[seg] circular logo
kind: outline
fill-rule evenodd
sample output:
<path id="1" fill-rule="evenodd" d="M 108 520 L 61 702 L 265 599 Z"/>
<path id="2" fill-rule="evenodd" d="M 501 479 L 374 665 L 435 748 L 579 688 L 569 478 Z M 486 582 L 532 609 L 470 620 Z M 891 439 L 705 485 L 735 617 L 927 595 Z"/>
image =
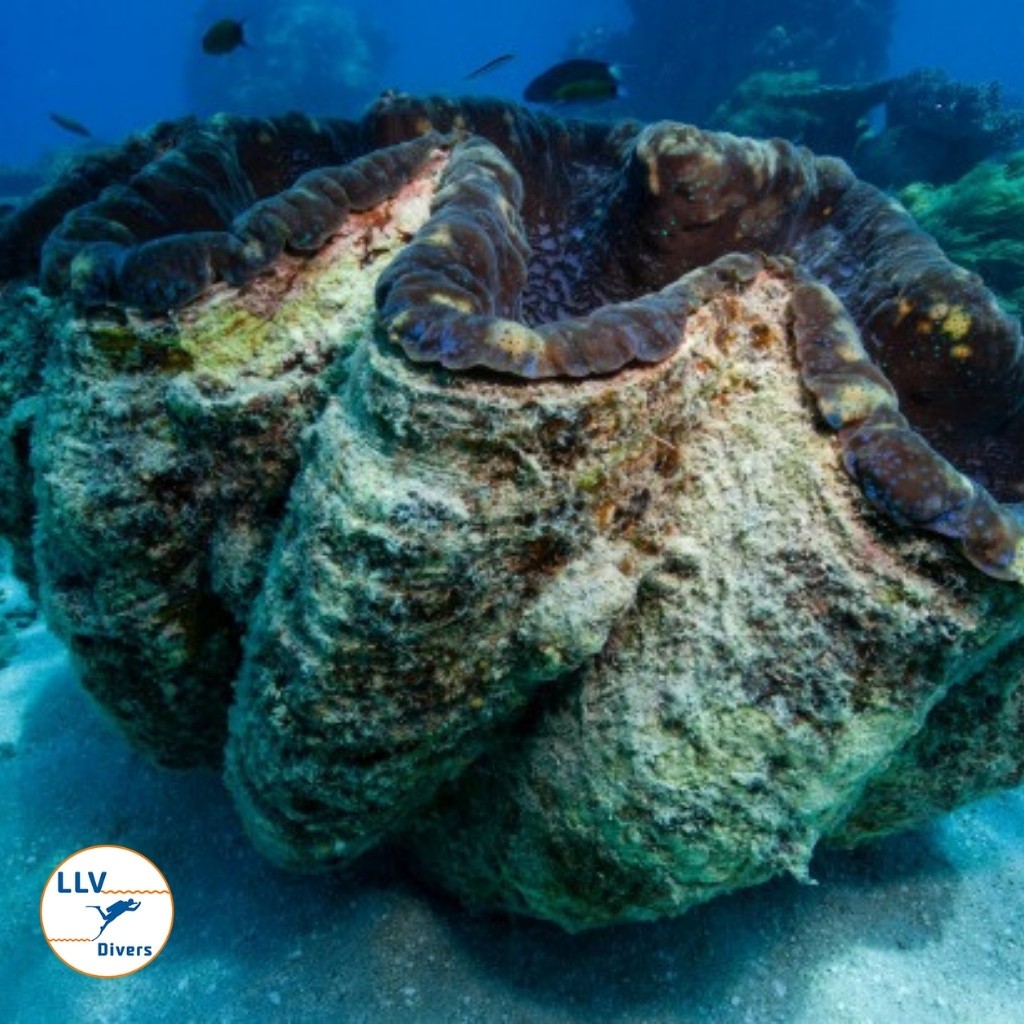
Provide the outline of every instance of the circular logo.
<path id="1" fill-rule="evenodd" d="M 71 968 L 95 977 L 118 977 L 141 970 L 159 954 L 169 937 L 173 923 L 173 899 L 166 879 L 152 861 L 132 849 L 111 844 L 85 848 L 69 856 L 53 872 L 43 890 L 40 906 L 40 919 L 44 937 L 55 954 Z"/>

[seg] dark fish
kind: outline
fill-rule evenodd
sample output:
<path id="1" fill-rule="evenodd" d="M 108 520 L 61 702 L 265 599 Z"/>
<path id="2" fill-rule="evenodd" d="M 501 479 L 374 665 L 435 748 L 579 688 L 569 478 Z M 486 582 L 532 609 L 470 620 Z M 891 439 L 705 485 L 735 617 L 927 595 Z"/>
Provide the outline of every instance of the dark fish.
<path id="1" fill-rule="evenodd" d="M 210 27 L 203 37 L 202 42 L 202 48 L 205 53 L 211 55 L 225 55 L 246 43 L 243 32 L 243 21 L 227 18 L 218 21 Z"/>
<path id="2" fill-rule="evenodd" d="M 618 68 L 605 62 L 588 59 L 572 59 L 556 65 L 530 82 L 524 93 L 525 100 L 532 102 L 549 103 L 591 102 L 613 99 L 623 94 L 620 86 Z"/>
<path id="3" fill-rule="evenodd" d="M 84 137 L 91 137 L 91 131 L 77 120 L 65 116 L 58 113 L 50 113 L 49 116 L 52 121 L 60 127 L 69 132 Z"/>
<path id="4" fill-rule="evenodd" d="M 465 76 L 465 80 L 474 79 L 486 74 L 506 64 L 515 58 L 515 54 L 511 53 L 505 53 L 491 60 L 477 68 Z"/>

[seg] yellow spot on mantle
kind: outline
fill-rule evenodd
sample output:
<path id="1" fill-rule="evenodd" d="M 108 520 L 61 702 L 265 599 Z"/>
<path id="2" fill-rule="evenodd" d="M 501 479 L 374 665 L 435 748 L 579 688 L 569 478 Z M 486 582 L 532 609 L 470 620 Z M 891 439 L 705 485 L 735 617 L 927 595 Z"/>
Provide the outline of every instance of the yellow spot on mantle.
<path id="1" fill-rule="evenodd" d="M 914 309 L 913 303 L 905 298 L 901 298 L 898 303 L 896 316 L 894 320 L 894 326 L 898 326 Z"/>
<path id="2" fill-rule="evenodd" d="M 538 355 L 544 351 L 544 341 L 532 330 L 516 323 L 504 321 L 499 321 L 490 327 L 487 333 L 487 339 L 489 344 L 493 345 L 511 358 L 522 358 L 529 355 Z"/>
<path id="3" fill-rule="evenodd" d="M 475 310 L 473 303 L 467 298 L 462 298 L 447 292 L 438 291 L 430 294 L 429 298 L 430 304 L 454 309 L 465 314 L 472 314 Z M 396 318 L 396 323 L 404 322 Z"/>
<path id="4" fill-rule="evenodd" d="M 941 324 L 942 331 L 951 338 L 959 342 L 969 333 L 972 323 L 970 314 L 962 307 L 954 306 L 947 313 Z M 969 346 L 956 346 L 956 348 L 967 348 L 970 355 Z M 966 358 L 959 356 L 953 356 L 957 358 Z"/>

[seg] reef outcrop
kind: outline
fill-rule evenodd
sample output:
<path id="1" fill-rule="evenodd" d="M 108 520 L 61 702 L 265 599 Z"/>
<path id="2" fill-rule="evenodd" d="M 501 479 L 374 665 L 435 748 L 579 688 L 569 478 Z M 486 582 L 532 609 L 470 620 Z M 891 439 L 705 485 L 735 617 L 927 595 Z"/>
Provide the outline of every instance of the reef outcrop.
<path id="1" fill-rule="evenodd" d="M 1024 315 L 1024 156 L 1024 151 L 1019 151 L 1001 160 L 988 160 L 975 167 L 954 183 L 937 187 L 924 182 L 914 183 L 901 190 L 898 196 L 918 221 L 956 262 L 981 276 L 1015 316 Z"/>
<path id="2" fill-rule="evenodd" d="M 626 70 L 628 112 L 647 119 L 671 117 L 704 124 L 745 78 L 761 73 L 817 72 L 830 83 L 862 83 L 885 73 L 891 28 L 896 12 L 896 0 L 864 0 L 853 5 L 840 0 L 811 3 L 806 0 L 776 0 L 772 5 L 749 0 L 712 8 L 696 0 L 678 0 L 670 5 L 657 0 L 626 0 L 632 18 L 623 32 L 582 38 L 579 55 L 621 61 Z"/>
<path id="3" fill-rule="evenodd" d="M 885 127 L 881 131 L 865 133 L 858 142 L 851 160 L 860 174 L 880 186 L 892 189 L 923 180 L 935 185 L 954 182 L 984 160 L 1010 151 L 1020 143 L 1024 130 L 1024 110 L 1004 103 L 1000 84 L 994 81 L 977 84 L 953 80 L 939 69 L 923 69 L 893 80 L 886 101 Z"/>
<path id="4" fill-rule="evenodd" d="M 816 151 L 848 160 L 858 176 L 889 190 L 912 183 L 938 185 L 953 182 L 962 175 L 984 173 L 986 160 L 1009 153 L 1020 141 L 1024 125 L 1024 110 L 1005 104 L 998 82 L 976 84 L 953 80 L 938 70 L 924 70 L 873 82 L 840 85 L 822 83 L 816 70 L 796 71 L 755 72 L 739 83 L 732 95 L 709 116 L 709 126 L 741 135 L 786 138 Z M 884 127 L 872 126 L 869 114 L 874 108 L 884 109 Z"/>
<path id="5" fill-rule="evenodd" d="M 84 683 L 138 746 L 166 764 L 225 763 L 227 780 L 253 842 L 276 861 L 300 868 L 342 863 L 388 838 L 406 843 L 424 871 L 474 905 L 502 906 L 578 928 L 665 915 L 785 870 L 802 877 L 819 841 L 861 841 L 1018 779 L 1024 766 L 1024 569 L 1021 333 L 977 278 L 950 263 L 899 205 L 854 177 L 845 164 L 778 141 L 759 142 L 682 125 L 561 121 L 497 102 L 385 97 L 359 122 L 233 118 L 199 122 L 162 155 L 66 215 L 46 240 L 36 267 L 4 286 L 0 378 L 0 473 L 6 529 L 35 573 L 45 615 L 75 653 Z"/>
<path id="6" fill-rule="evenodd" d="M 839 85 L 822 82 L 818 72 L 814 69 L 802 71 L 765 71 L 753 73 L 739 83 L 731 95 L 714 110 L 708 121 L 709 127 L 739 135 L 766 138 L 778 136 L 806 146 L 819 154 L 827 154 L 851 161 L 858 142 L 865 133 L 871 111 L 885 103 L 894 85 L 893 79 Z"/>

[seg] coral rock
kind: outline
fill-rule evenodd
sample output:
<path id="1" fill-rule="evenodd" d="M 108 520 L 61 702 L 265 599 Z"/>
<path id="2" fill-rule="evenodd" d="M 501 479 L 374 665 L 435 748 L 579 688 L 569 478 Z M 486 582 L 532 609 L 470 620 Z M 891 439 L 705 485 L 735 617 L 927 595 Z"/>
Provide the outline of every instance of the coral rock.
<path id="1" fill-rule="evenodd" d="M 950 185 L 934 187 L 922 182 L 912 184 L 901 190 L 899 197 L 922 226 L 933 235 L 952 259 L 979 274 L 1004 302 L 1015 317 L 1024 314 L 1024 152 L 1019 151 L 1004 160 L 987 160 Z"/>

